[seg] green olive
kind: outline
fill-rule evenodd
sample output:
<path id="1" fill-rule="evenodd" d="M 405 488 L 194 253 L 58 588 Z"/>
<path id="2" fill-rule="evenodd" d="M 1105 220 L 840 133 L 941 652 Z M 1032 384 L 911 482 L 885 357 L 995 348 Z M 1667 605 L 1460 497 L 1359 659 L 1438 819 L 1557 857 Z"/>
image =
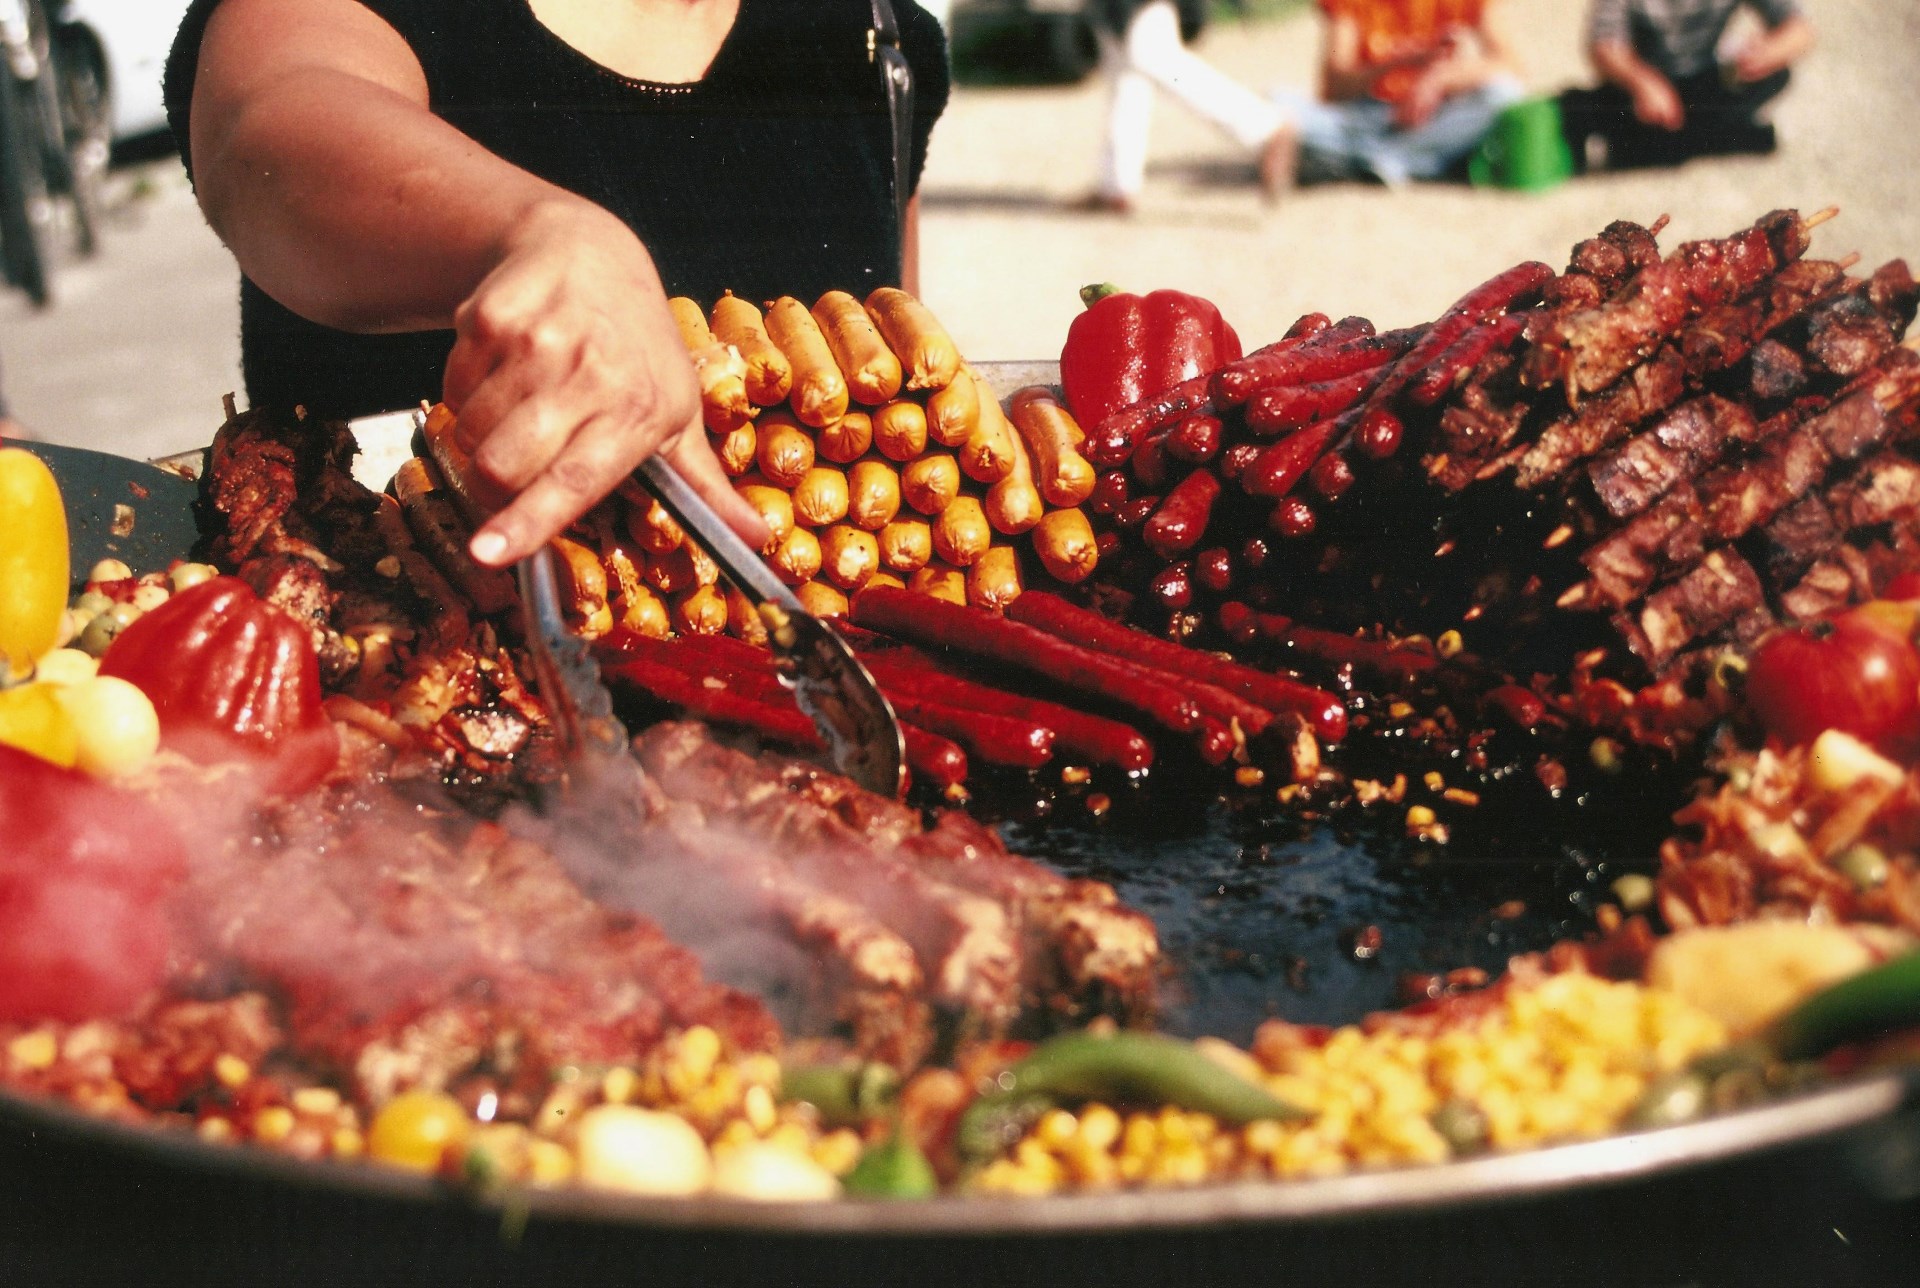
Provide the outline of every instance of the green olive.
<path id="1" fill-rule="evenodd" d="M 1473 1154 L 1485 1149 L 1489 1140 L 1489 1124 L 1483 1112 L 1471 1100 L 1455 1097 L 1447 1100 L 1434 1110 L 1430 1118 L 1431 1124 L 1447 1143 L 1451 1152 L 1456 1155 Z"/>
<path id="2" fill-rule="evenodd" d="M 1850 846 L 1837 857 L 1834 867 L 1863 893 L 1884 886 L 1889 877 L 1889 862 L 1884 852 L 1878 847 L 1866 842 L 1859 842 Z"/>
<path id="3" fill-rule="evenodd" d="M 96 659 L 104 656 L 122 626 L 109 612 L 103 612 L 92 617 L 81 630 L 75 640 L 75 646 Z"/>
<path id="4" fill-rule="evenodd" d="M 1628 1124 L 1638 1130 L 1676 1125 L 1692 1121 L 1702 1116 L 1708 1104 L 1708 1083 L 1694 1070 L 1682 1070 L 1660 1077 L 1652 1082 L 1628 1118 Z"/>

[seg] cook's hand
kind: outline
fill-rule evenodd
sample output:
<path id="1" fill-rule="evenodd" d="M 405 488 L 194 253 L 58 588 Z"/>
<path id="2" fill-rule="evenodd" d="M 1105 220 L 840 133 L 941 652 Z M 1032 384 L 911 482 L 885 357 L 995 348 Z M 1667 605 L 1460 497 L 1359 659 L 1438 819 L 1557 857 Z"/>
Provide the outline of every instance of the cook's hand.
<path id="1" fill-rule="evenodd" d="M 446 368 L 443 398 L 457 416 L 459 445 L 471 452 L 480 478 L 497 489 L 504 505 L 475 532 L 469 550 L 485 566 L 506 566 L 534 552 L 617 486 L 646 457 L 658 450 L 744 539 L 758 548 L 769 536 L 755 509 L 736 495 L 708 444 L 701 422 L 698 384 L 650 257 L 632 233 L 610 215 L 582 202 L 541 207 L 524 221 L 499 263 L 455 313 L 456 340 Z"/>
<path id="2" fill-rule="evenodd" d="M 1652 74 L 1641 79 L 1635 84 L 1632 94 L 1635 117 L 1644 124 L 1671 131 L 1679 130 L 1685 123 L 1685 109 L 1674 86 L 1662 76 Z"/>

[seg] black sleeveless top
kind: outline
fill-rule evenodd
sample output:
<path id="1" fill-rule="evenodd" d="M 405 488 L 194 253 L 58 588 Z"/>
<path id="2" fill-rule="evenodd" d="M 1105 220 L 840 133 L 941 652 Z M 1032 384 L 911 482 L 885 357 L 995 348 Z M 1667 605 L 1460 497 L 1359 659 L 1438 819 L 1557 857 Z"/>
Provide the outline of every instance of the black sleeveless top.
<path id="1" fill-rule="evenodd" d="M 624 78 L 570 47 L 538 21 L 526 0 L 360 0 L 401 34 L 422 64 L 434 112 L 506 160 L 606 207 L 631 226 L 653 256 L 669 293 L 711 304 L 725 289 L 757 302 L 789 294 L 808 301 L 835 287 L 858 293 L 898 281 L 900 246 L 892 198 L 893 142 L 880 71 L 867 57 L 870 0 L 740 0 L 736 23 L 701 82 L 665 86 Z M 451 331 L 359 336 L 297 317 L 243 277 L 240 294 L 243 370 L 251 404 L 348 418 L 438 398 Z M 917 184 L 930 132 L 949 92 L 944 40 L 936 20 L 909 0 L 894 0 L 915 82 L 915 141 L 911 171 Z M 168 117 L 191 174 L 188 120 L 199 45 L 215 0 L 194 0 L 173 48 L 165 77 Z"/>

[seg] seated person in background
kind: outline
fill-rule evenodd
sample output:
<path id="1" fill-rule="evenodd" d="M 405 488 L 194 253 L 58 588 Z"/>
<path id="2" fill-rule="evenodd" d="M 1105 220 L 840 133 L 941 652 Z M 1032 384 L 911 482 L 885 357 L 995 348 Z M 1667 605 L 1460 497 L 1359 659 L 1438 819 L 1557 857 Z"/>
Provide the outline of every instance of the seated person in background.
<path id="1" fill-rule="evenodd" d="M 1523 96 L 1512 54 L 1492 18 L 1496 0 L 1317 0 L 1327 17 L 1318 99 L 1282 90 L 1274 96 L 1297 120 L 1298 174 L 1304 179 L 1373 178 L 1390 185 L 1445 177 L 1473 150 L 1502 109 Z"/>
<path id="2" fill-rule="evenodd" d="M 1678 164 L 1696 156 L 1736 153 L 1770 154 L 1777 144 L 1773 125 L 1755 119 L 1759 109 L 1786 88 L 1790 66 L 1813 46 L 1816 34 L 1797 0 L 1594 0 L 1589 21 L 1589 56 L 1605 82 L 1593 90 L 1568 90 L 1561 98 L 1563 125 L 1577 166 L 1619 168 Z M 1720 47 L 1730 21 L 1743 6 L 1751 8 L 1766 29 L 1723 53 Z"/>

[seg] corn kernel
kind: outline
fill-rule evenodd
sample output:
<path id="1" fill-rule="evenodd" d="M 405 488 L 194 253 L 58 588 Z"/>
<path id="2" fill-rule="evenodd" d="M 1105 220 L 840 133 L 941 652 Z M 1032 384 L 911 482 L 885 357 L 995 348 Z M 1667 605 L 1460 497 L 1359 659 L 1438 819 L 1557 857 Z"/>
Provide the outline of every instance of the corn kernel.
<path id="1" fill-rule="evenodd" d="M 537 1186 L 550 1186 L 564 1184 L 572 1179 L 577 1169 L 574 1156 L 567 1148 L 555 1141 L 536 1138 L 529 1142 L 527 1155 L 528 1181 Z"/>
<path id="2" fill-rule="evenodd" d="M 746 1121 L 756 1133 L 764 1135 L 772 1131 L 778 1122 L 778 1109 L 771 1092 L 766 1086 L 757 1084 L 748 1088 L 742 1102 L 742 1112 Z"/>
<path id="3" fill-rule="evenodd" d="M 1033 1137 L 1047 1149 L 1057 1151 L 1064 1148 L 1075 1139 L 1079 1123 L 1073 1114 L 1061 1109 L 1053 1109 L 1044 1114 L 1034 1128 Z"/>
<path id="4" fill-rule="evenodd" d="M 45 1029 L 18 1035 L 8 1045 L 8 1054 L 12 1061 L 26 1069 L 41 1071 L 51 1068 L 58 1055 L 58 1044 L 54 1035 Z"/>
<path id="5" fill-rule="evenodd" d="M 317 1117 L 330 1117 L 341 1108 L 342 1100 L 339 1092 L 332 1087 L 305 1087 L 295 1090 L 290 1097 L 292 1108 L 298 1114 Z"/>
<path id="6" fill-rule="evenodd" d="M 196 1133 L 201 1139 L 215 1143 L 229 1143 L 236 1137 L 233 1125 L 228 1119 L 218 1117 L 210 1117 L 201 1120 L 196 1126 Z"/>
<path id="7" fill-rule="evenodd" d="M 603 1100 L 612 1104 L 630 1104 L 640 1089 L 640 1077 L 634 1069 L 626 1066 L 614 1066 L 603 1075 L 601 1082 L 601 1092 Z"/>
<path id="8" fill-rule="evenodd" d="M 285 1106 L 272 1105 L 260 1110 L 253 1119 L 252 1134 L 256 1140 L 269 1144 L 278 1143 L 285 1140 L 292 1132 L 296 1122 L 293 1111 Z"/>
<path id="9" fill-rule="evenodd" d="M 362 1132 L 353 1127 L 341 1127 L 335 1129 L 331 1134 L 329 1142 L 331 1154 L 336 1158 L 345 1159 L 359 1158 L 365 1151 L 365 1139 Z"/>
<path id="10" fill-rule="evenodd" d="M 722 1043 L 718 1034 L 709 1026 L 697 1025 L 686 1030 L 680 1035 L 676 1055 L 681 1069 L 700 1080 L 710 1077 L 722 1053 Z"/>
<path id="11" fill-rule="evenodd" d="M 810 1150 L 812 1138 L 805 1128 L 794 1122 L 779 1123 L 765 1138 L 768 1144 L 797 1153 L 806 1153 Z"/>
<path id="12" fill-rule="evenodd" d="M 812 1154 L 815 1162 L 834 1175 L 843 1176 L 858 1163 L 862 1150 L 860 1135 L 850 1130 L 842 1129 L 824 1136 L 814 1144 Z"/>
<path id="13" fill-rule="evenodd" d="M 237 1090 L 245 1085 L 251 1079 L 252 1071 L 248 1063 L 237 1056 L 227 1053 L 216 1058 L 213 1065 L 213 1073 L 216 1080 L 224 1087 L 230 1090 Z"/>
<path id="14" fill-rule="evenodd" d="M 1110 1150 L 1121 1135 L 1122 1123 L 1118 1114 L 1110 1107 L 1099 1103 L 1094 1103 L 1083 1108 L 1078 1118 L 1079 1141 L 1089 1149 L 1104 1152 Z"/>

